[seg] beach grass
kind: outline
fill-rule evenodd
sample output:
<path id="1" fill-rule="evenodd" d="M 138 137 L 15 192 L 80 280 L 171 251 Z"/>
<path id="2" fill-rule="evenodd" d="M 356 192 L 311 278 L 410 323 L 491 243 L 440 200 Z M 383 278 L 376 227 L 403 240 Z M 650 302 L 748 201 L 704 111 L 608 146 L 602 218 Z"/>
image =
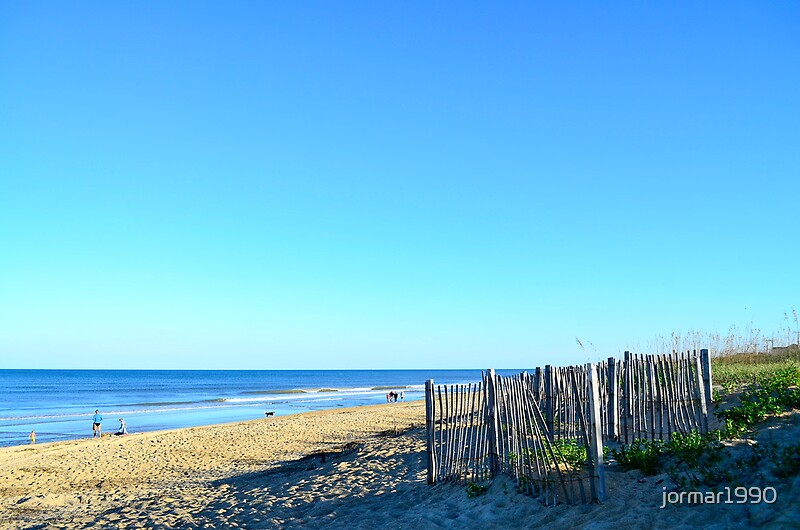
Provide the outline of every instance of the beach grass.
<path id="1" fill-rule="evenodd" d="M 722 388 L 722 391 L 727 393 L 742 389 L 749 385 L 758 385 L 775 376 L 779 371 L 795 367 L 800 367 L 800 348 L 794 348 L 778 353 L 749 353 L 745 352 L 720 356 L 712 358 L 712 371 L 714 383 Z"/>

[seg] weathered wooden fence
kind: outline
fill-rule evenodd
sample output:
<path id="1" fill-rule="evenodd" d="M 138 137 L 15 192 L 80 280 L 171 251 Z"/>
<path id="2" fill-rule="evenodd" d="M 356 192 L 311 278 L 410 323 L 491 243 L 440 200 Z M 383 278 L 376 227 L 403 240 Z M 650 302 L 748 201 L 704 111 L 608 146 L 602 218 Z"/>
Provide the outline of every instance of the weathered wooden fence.
<path id="1" fill-rule="evenodd" d="M 625 354 L 622 360 L 611 358 L 601 363 L 567 367 L 547 366 L 513 376 L 499 376 L 492 370 L 484 371 L 481 383 L 439 386 L 431 380 L 426 383 L 428 482 L 453 481 L 465 482 L 486 480 L 500 473 L 510 474 L 525 493 L 541 496 L 546 503 L 602 501 L 605 497 L 602 462 L 604 445 L 613 442 L 629 443 L 638 438 L 667 439 L 675 432 L 707 431 L 707 406 L 711 399 L 711 377 L 708 351 L 657 356 Z M 574 459 L 568 459 L 566 449 L 584 447 L 587 455 L 585 465 L 576 465 Z"/>
<path id="2" fill-rule="evenodd" d="M 626 352 L 624 360 L 619 361 L 609 358 L 607 365 L 614 365 L 615 377 L 608 379 L 615 388 L 613 392 L 619 396 L 614 404 L 607 409 L 607 427 L 604 432 L 604 439 L 629 443 L 638 438 L 649 439 L 667 439 L 675 432 L 686 433 L 695 429 L 704 433 L 708 431 L 708 407 L 711 401 L 711 374 L 708 350 L 703 349 L 699 355 L 695 353 L 660 355 L 636 355 Z"/>

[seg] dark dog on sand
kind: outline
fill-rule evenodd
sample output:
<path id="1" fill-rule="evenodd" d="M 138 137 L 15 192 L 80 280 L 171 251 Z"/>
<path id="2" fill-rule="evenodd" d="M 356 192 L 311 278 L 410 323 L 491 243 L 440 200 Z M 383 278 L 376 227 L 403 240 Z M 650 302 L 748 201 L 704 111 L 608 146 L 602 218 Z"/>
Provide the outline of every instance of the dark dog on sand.
<path id="1" fill-rule="evenodd" d="M 269 412 L 265 412 L 265 417 L 270 417 L 274 416 L 275 412 L 273 411 L 267 411 Z"/>

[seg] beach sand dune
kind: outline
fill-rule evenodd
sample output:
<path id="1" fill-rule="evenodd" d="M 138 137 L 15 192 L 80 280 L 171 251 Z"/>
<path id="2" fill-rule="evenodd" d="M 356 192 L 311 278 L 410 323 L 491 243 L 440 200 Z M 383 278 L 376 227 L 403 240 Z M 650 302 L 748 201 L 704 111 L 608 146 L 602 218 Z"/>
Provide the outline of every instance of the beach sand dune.
<path id="1" fill-rule="evenodd" d="M 796 527 L 800 521 L 800 478 L 780 485 L 778 502 L 771 505 L 736 505 L 670 506 L 661 510 L 662 487 L 670 482 L 666 475 L 651 477 L 611 468 L 607 471 L 608 502 L 598 505 L 546 507 L 518 492 L 512 479 L 498 477 L 485 495 L 469 499 L 463 485 L 447 484 L 428 486 L 425 482 L 424 405 L 421 401 L 309 413 L 240 423 L 116 437 L 0 449 L 0 526 L 11 528 L 513 528 L 549 527 L 556 528 L 701 528 Z M 797 434 L 797 420 L 789 418 L 779 425 L 781 432 Z"/>

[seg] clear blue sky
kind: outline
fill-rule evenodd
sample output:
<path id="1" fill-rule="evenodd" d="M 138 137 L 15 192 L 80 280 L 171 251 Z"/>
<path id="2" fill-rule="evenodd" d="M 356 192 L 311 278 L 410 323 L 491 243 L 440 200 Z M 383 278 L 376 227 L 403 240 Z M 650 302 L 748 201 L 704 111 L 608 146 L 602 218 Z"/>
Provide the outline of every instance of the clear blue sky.
<path id="1" fill-rule="evenodd" d="M 10 368 L 504 368 L 580 362 L 644 347 L 655 336 L 694 329 L 726 331 L 731 324 L 779 327 L 785 311 L 800 306 L 800 215 L 800 5 L 794 2 L 577 3 L 353 2 L 176 2 L 143 4 L 4 2 L 0 5 L 0 366 Z"/>

